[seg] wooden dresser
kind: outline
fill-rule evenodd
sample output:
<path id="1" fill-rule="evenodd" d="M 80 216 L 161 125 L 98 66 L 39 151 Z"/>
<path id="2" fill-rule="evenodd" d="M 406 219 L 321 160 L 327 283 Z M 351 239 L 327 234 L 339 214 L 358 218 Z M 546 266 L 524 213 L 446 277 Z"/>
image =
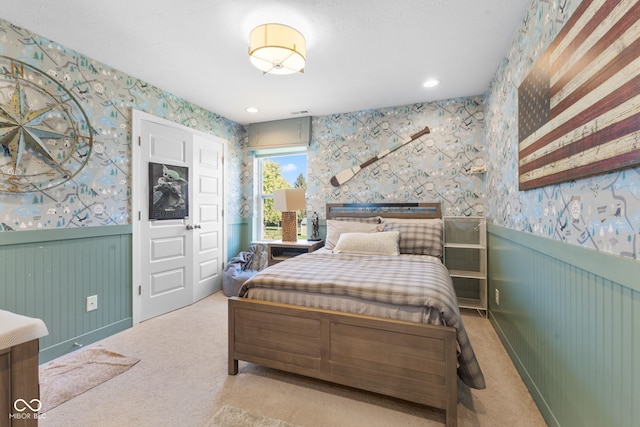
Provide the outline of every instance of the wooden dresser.
<path id="1" fill-rule="evenodd" d="M 37 426 L 39 413 L 41 405 L 39 398 L 39 368 L 38 364 L 39 338 L 47 335 L 48 331 L 42 320 L 31 318 L 0 310 L 0 412 L 1 426 L 18 427 Z"/>

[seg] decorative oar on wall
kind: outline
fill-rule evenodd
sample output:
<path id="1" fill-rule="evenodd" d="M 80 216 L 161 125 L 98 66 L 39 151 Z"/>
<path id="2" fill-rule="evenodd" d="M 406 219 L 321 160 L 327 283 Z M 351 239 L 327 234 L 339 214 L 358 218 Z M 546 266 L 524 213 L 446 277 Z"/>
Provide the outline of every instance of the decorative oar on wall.
<path id="1" fill-rule="evenodd" d="M 379 153 L 375 156 L 361 164 L 345 170 L 332 177 L 330 181 L 333 186 L 337 187 L 343 184 L 352 178 L 357 172 L 381 159 L 387 155 L 414 140 L 419 138 L 424 135 L 430 133 L 430 129 L 426 126 L 424 129 L 401 141 L 392 147 Z"/>

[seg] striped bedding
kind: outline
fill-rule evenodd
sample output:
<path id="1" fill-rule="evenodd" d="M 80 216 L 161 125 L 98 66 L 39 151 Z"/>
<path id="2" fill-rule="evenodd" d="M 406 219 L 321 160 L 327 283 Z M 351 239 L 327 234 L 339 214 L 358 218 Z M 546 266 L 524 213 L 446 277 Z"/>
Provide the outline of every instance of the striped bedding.
<path id="1" fill-rule="evenodd" d="M 453 286 L 449 275 L 439 258 L 423 255 L 408 255 L 394 256 L 336 253 L 326 250 L 321 250 L 301 255 L 279 263 L 263 270 L 244 283 L 239 292 L 239 296 L 255 299 L 410 321 L 449 326 L 457 328 L 458 352 L 458 375 L 468 386 L 479 389 L 485 388 L 485 381 L 461 319 Z"/>

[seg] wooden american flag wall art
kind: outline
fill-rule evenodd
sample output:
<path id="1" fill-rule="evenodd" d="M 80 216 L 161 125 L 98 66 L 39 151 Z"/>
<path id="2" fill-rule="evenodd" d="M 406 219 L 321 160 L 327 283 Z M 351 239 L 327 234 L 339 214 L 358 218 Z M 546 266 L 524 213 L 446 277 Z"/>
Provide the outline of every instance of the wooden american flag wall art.
<path id="1" fill-rule="evenodd" d="M 640 0 L 584 0 L 518 88 L 519 164 L 519 190 L 526 190 L 640 165 Z"/>

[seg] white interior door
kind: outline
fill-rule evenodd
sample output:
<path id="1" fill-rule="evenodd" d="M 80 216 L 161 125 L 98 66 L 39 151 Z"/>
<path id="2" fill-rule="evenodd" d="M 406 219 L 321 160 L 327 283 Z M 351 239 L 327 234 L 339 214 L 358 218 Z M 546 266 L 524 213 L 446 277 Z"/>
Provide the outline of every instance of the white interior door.
<path id="1" fill-rule="evenodd" d="M 141 213 L 140 228 L 141 290 L 141 321 L 189 305 L 193 300 L 193 235 L 190 218 L 175 219 L 149 220 L 150 202 L 148 196 Z M 193 146 L 191 134 L 179 129 L 143 120 L 141 124 L 140 152 L 141 156 L 138 164 L 147 170 L 150 162 L 162 164 L 170 170 L 174 167 L 186 167 L 192 173 Z M 149 195 L 150 186 L 156 184 L 147 178 L 143 195 Z M 189 204 L 193 199 L 192 194 L 188 194 Z M 189 184 L 189 193 L 194 192 Z M 188 181 L 194 180 L 189 176 Z"/>
<path id="2" fill-rule="evenodd" d="M 194 160 L 193 165 L 194 177 L 192 181 L 193 193 L 194 249 L 194 301 L 201 299 L 222 288 L 222 268 L 224 259 L 223 242 L 224 229 L 223 224 L 223 211 L 224 207 L 223 188 L 223 165 L 224 145 L 199 135 L 194 135 Z"/>
<path id="3" fill-rule="evenodd" d="M 133 322 L 136 323 L 188 305 L 222 288 L 222 271 L 226 257 L 224 215 L 224 155 L 226 151 L 226 141 L 133 109 L 132 126 L 133 146 L 132 150 L 133 276 Z M 189 214 L 186 219 L 149 220 L 150 196 L 149 162 L 188 167 L 188 192 Z"/>

